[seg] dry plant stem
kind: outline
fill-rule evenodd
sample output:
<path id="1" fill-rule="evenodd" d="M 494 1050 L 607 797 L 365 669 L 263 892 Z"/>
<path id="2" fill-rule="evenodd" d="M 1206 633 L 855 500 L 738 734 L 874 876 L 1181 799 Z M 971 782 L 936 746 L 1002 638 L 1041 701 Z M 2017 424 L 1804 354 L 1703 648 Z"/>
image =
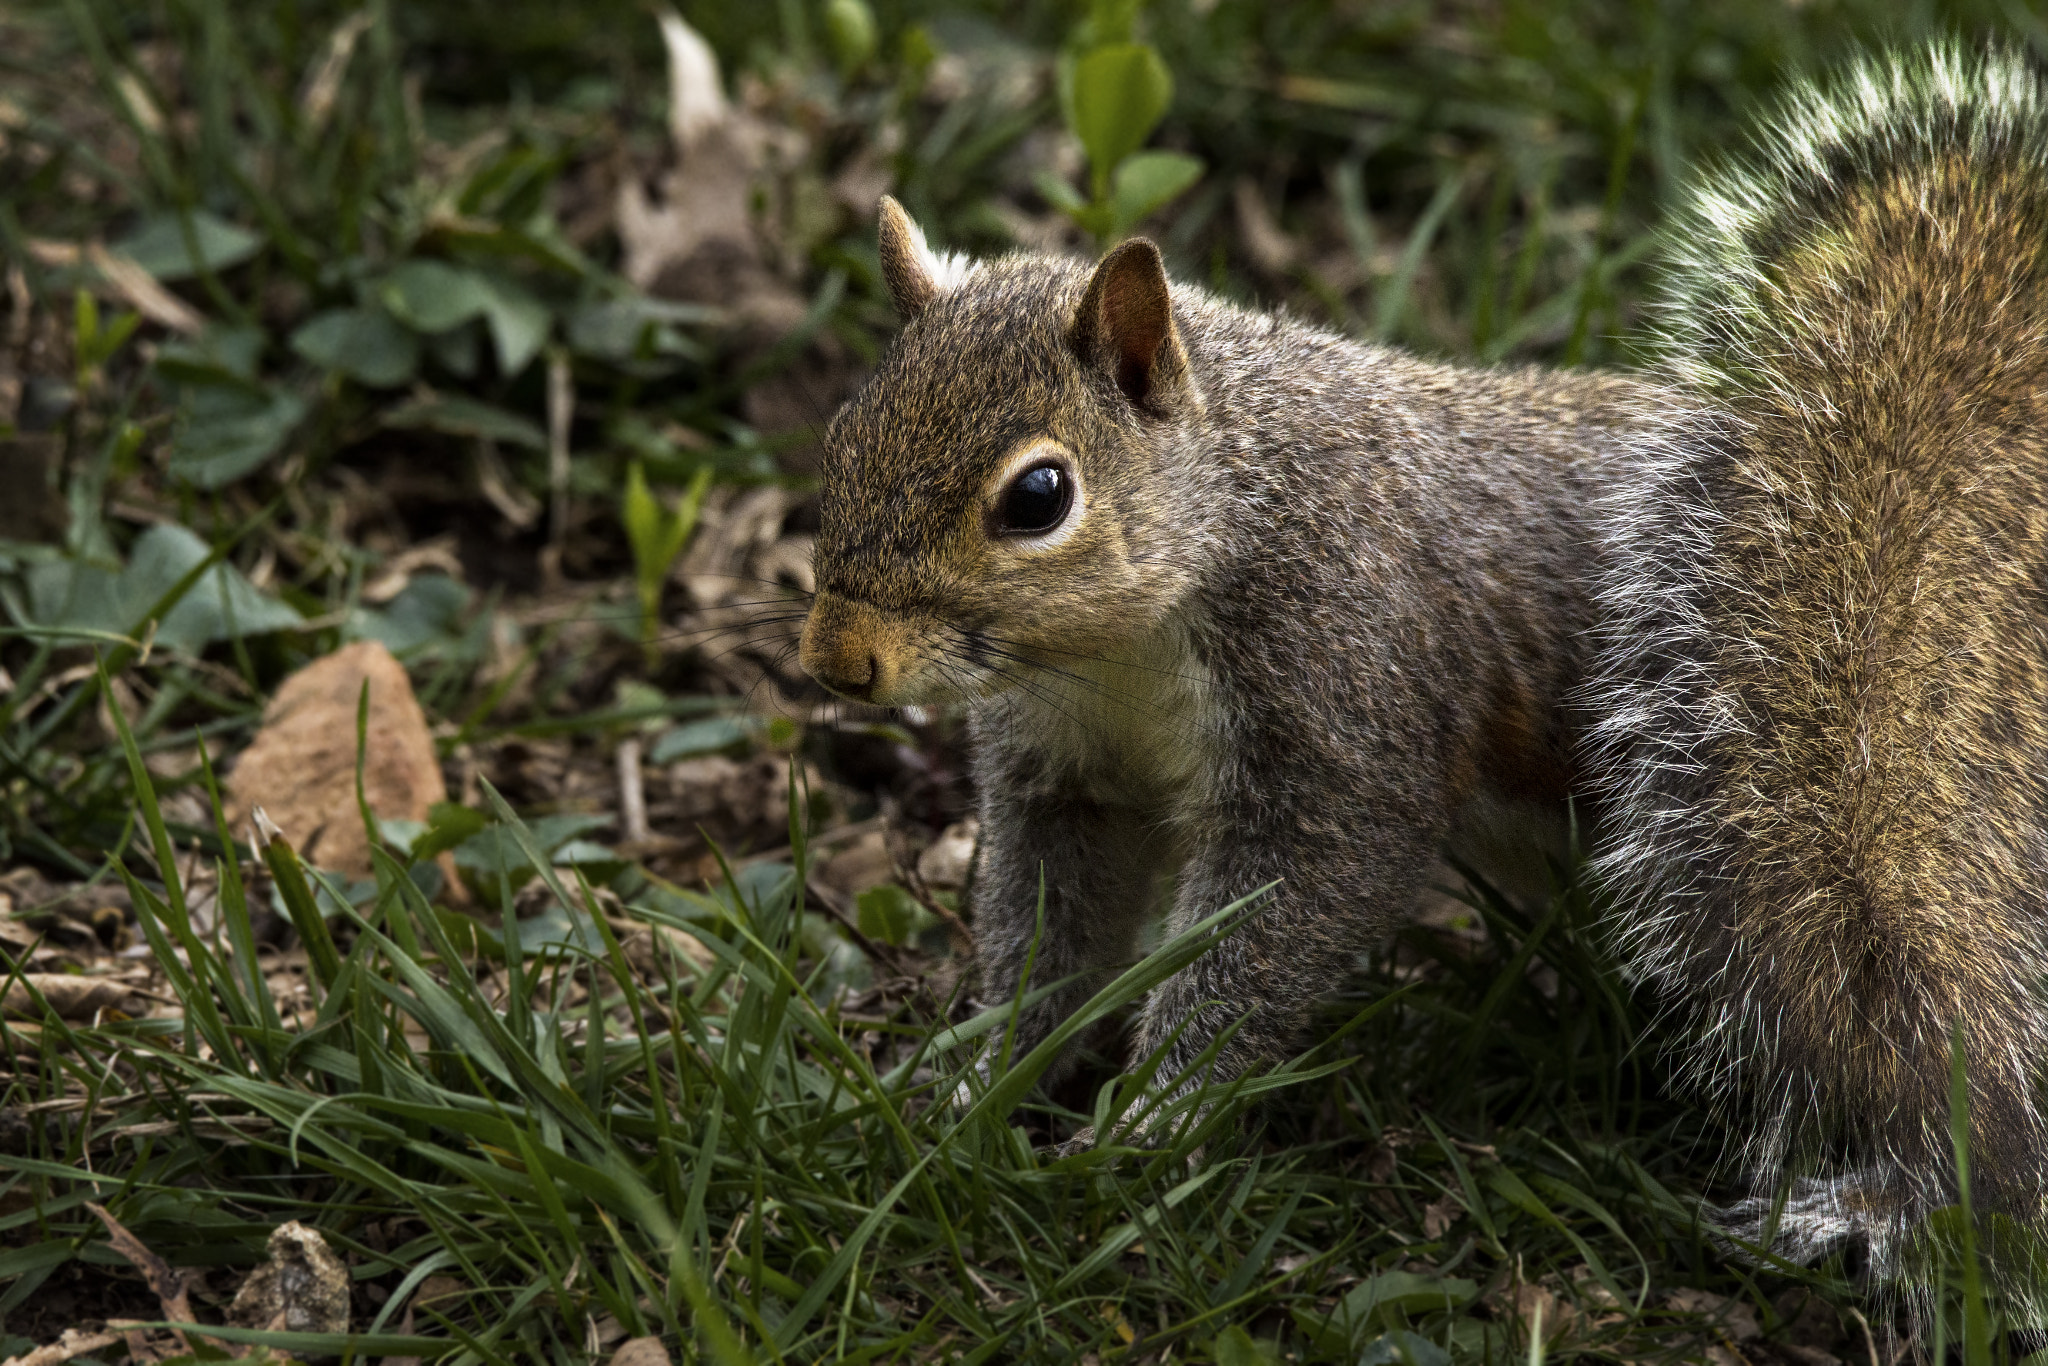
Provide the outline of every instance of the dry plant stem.
<path id="1" fill-rule="evenodd" d="M 637 844 L 644 843 L 652 837 L 647 814 L 642 767 L 642 743 L 636 736 L 620 741 L 616 754 L 622 831 L 625 841 Z"/>
<path id="2" fill-rule="evenodd" d="M 574 412 L 575 394 L 568 356 L 557 349 L 548 356 L 547 409 L 549 457 L 550 515 L 549 539 L 551 548 L 558 552 L 567 531 L 570 466 L 570 430 Z"/>
<path id="3" fill-rule="evenodd" d="M 159 1256 L 146 1246 L 100 1205 L 88 1202 L 86 1208 L 105 1225 L 113 1248 L 141 1272 L 152 1293 L 157 1297 L 165 1317 L 176 1322 L 191 1323 L 196 1321 L 182 1278 Z M 180 1345 L 188 1353 L 193 1350 L 181 1330 L 172 1329 Z"/>
<path id="4" fill-rule="evenodd" d="M 56 1342 L 32 1350 L 22 1355 L 8 1358 L 1 1366 L 54 1366 L 123 1341 L 122 1335 L 114 1332 L 89 1333 L 73 1328 L 65 1330 Z"/>

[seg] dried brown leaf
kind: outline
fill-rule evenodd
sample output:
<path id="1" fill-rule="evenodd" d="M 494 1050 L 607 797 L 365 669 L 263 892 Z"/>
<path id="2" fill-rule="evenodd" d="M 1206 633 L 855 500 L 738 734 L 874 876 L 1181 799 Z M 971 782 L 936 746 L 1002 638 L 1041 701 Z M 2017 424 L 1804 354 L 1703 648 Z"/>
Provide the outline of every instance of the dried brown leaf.
<path id="1" fill-rule="evenodd" d="M 228 811 L 231 827 L 239 829 L 259 805 L 311 863 L 357 879 L 371 874 L 369 847 L 356 799 L 356 721 L 359 695 L 366 682 L 370 691 L 363 787 L 368 806 L 379 819 L 426 820 L 430 806 L 448 797 L 434 742 L 404 669 L 381 643 L 367 641 L 350 644 L 287 677 L 266 711 L 264 724 L 228 779 Z"/>
<path id="2" fill-rule="evenodd" d="M 40 1017 L 30 989 L 39 992 L 60 1018 L 71 1020 L 88 1020 L 102 1010 L 118 1007 L 132 993 L 126 983 L 105 978 L 61 973 L 26 973 L 6 987 L 0 1006 L 7 1014 L 29 1017 Z"/>

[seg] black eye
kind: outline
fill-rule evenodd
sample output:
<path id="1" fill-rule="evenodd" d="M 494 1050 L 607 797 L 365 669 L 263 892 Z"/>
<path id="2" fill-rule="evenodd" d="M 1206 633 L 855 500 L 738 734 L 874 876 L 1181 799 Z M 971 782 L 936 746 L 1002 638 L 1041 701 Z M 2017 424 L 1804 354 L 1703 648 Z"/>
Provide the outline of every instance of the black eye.
<path id="1" fill-rule="evenodd" d="M 1064 468 L 1056 464 L 1042 464 L 1025 470 L 1012 481 L 1002 494 L 997 507 L 995 520 L 997 529 L 1004 533 L 1031 534 L 1051 531 L 1061 523 L 1070 509 L 1072 501 L 1072 480 Z"/>

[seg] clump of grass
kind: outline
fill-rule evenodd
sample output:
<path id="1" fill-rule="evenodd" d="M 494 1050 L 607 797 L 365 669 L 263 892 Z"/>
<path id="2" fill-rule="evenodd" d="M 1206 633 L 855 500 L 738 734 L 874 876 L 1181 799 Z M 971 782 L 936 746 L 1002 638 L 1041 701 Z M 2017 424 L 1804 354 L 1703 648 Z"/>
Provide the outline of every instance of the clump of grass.
<path id="1" fill-rule="evenodd" d="M 353 1265 L 360 1321 L 349 1339 L 209 1328 L 211 1337 L 299 1353 L 384 1352 L 458 1361 L 580 1361 L 618 1335 L 661 1335 L 690 1360 L 1024 1360 L 1496 1360 L 1525 1353 L 1540 1308 L 1551 1354 L 1682 1351 L 1700 1325 L 1661 1310 L 1666 1287 L 1720 1278 L 1701 1240 L 1683 1145 L 1690 1119 L 1629 1056 L 1642 1022 L 1600 962 L 1584 890 L 1568 883 L 1534 916 L 1491 891 L 1475 899 L 1486 938 L 1414 935 L 1316 1050 L 1266 1076 L 1194 1098 L 1162 1144 L 1052 1156 L 1047 1143 L 1085 1120 L 1114 1135 L 1143 1099 L 1146 1070 L 1102 1080 L 1088 1115 L 1047 1105 L 1031 1088 L 1050 1058 L 1212 944 L 1255 905 L 1222 908 L 1131 966 L 1047 1042 L 1001 1067 L 963 1110 L 947 1102 L 1016 1008 L 1004 1002 L 955 1024 L 926 1012 L 848 1021 L 805 942 L 806 825 L 792 794 L 789 862 L 753 867 L 705 895 L 652 887 L 617 919 L 603 914 L 493 791 L 493 810 L 524 857 L 502 865 L 503 915 L 495 932 L 425 899 L 420 869 L 380 846 L 375 891 L 357 907 L 275 838 L 249 863 L 223 827 L 212 871 L 189 886 L 139 746 L 112 711 L 158 880 L 117 864 L 183 1018 L 5 1030 L 8 1108 L 85 1097 L 75 1121 L 43 1127 L 9 1169 L 0 1231 L 35 1228 L 37 1239 L 0 1255 L 0 1311 L 16 1310 L 58 1269 L 97 1246 L 92 1200 L 175 1264 L 244 1267 L 283 1219 L 314 1222 Z M 267 897 L 284 909 L 305 950 L 310 995 L 293 1022 L 281 1016 L 259 969 L 251 912 Z M 581 929 L 529 944 L 511 898 L 512 873 L 534 875 Z"/>

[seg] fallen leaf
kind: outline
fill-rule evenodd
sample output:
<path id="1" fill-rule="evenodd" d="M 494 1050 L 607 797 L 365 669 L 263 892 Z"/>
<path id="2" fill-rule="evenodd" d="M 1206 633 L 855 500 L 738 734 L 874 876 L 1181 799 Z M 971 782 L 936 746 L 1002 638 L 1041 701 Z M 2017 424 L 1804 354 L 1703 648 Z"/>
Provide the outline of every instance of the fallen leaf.
<path id="1" fill-rule="evenodd" d="M 356 794 L 356 721 L 359 695 L 366 682 L 370 690 L 362 795 L 379 820 L 426 821 L 431 805 L 448 797 L 431 733 L 403 668 L 382 643 L 361 640 L 313 662 L 286 679 L 266 711 L 264 724 L 227 779 L 230 828 L 241 828 L 254 808 L 261 806 L 308 862 L 354 879 L 370 876 L 371 861 Z"/>
<path id="2" fill-rule="evenodd" d="M 267 1243 L 267 1261 L 248 1275 L 229 1307 L 228 1318 L 231 1324 L 250 1328 L 340 1334 L 348 1332 L 350 1307 L 350 1278 L 348 1269 L 326 1244 L 320 1232 L 293 1220 L 274 1229 Z"/>
<path id="3" fill-rule="evenodd" d="M 118 1007 L 131 994 L 127 983 L 104 978 L 62 973 L 26 973 L 7 985 L 0 1006 L 8 1014 L 33 1018 L 40 1016 L 30 991 L 31 986 L 59 1017 L 68 1020 L 89 1020 L 101 1010 Z"/>
<path id="4" fill-rule="evenodd" d="M 1433 1240 L 1441 1237 L 1463 1213 L 1463 1205 L 1455 1196 L 1448 1194 L 1426 1206 L 1422 1213 L 1422 1230 L 1426 1238 Z"/>
<path id="5" fill-rule="evenodd" d="M 1746 1302 L 1699 1289 L 1682 1289 L 1670 1293 L 1665 1300 L 1666 1307 L 1678 1312 L 1698 1314 L 1713 1321 L 1736 1343 L 1744 1342 L 1762 1336 L 1762 1329 L 1753 1306 Z"/>

